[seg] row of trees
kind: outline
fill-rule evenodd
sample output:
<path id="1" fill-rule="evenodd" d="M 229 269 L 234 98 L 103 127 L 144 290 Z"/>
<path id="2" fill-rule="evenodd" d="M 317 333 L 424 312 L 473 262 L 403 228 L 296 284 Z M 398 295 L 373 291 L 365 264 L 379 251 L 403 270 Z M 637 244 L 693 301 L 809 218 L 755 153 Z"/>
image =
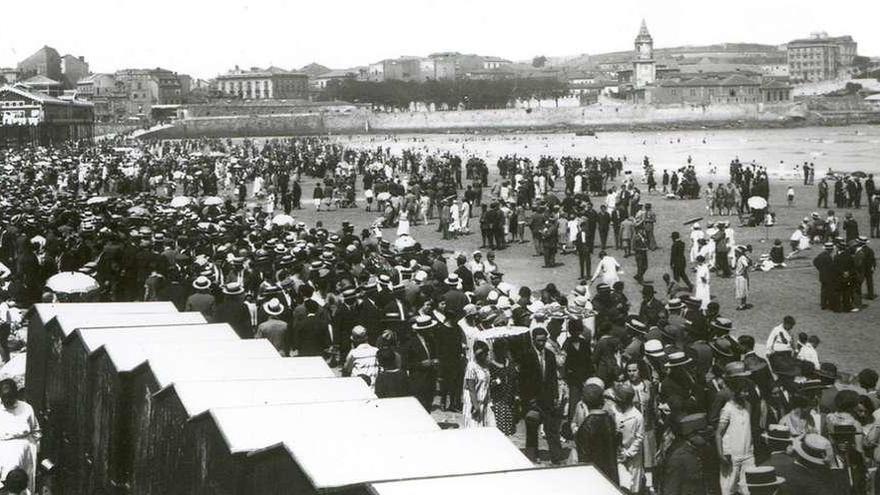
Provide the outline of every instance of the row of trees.
<path id="1" fill-rule="evenodd" d="M 380 107 L 407 110 L 414 101 L 442 108 L 486 109 L 506 108 L 510 102 L 534 99 L 555 99 L 568 95 L 568 84 L 553 78 L 529 78 L 525 79 L 479 80 L 464 79 L 451 81 L 447 80 L 430 80 L 423 82 L 412 82 L 393 80 L 378 82 L 348 80 L 331 82 L 322 96 L 328 100 L 339 100 L 360 103 L 368 103 Z"/>

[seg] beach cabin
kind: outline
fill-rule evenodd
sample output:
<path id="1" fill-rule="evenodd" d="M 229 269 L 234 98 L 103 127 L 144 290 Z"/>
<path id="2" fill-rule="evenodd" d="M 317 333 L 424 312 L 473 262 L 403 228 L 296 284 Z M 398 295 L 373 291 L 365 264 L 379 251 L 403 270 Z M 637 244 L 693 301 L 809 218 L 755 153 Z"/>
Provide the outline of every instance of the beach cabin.
<path id="1" fill-rule="evenodd" d="M 33 305 L 26 316 L 28 328 L 27 341 L 26 384 L 25 396 L 27 401 L 37 412 L 39 419 L 45 419 L 39 415 L 43 412 L 45 401 L 46 357 L 49 353 L 49 347 L 45 332 L 46 325 L 58 315 L 67 315 L 82 314 L 86 315 L 131 314 L 178 313 L 176 308 L 171 302 L 144 302 L 140 303 L 38 303 Z"/>
<path id="2" fill-rule="evenodd" d="M 183 360 L 170 356 L 155 356 L 135 367 L 131 375 L 131 386 L 127 391 L 130 402 L 131 422 L 129 440 L 133 446 L 135 458 L 146 459 L 146 433 L 151 430 L 151 415 L 153 394 L 175 382 L 182 381 L 204 381 L 259 380 L 272 376 L 279 379 L 332 378 L 336 376 L 321 357 L 305 357 L 283 358 L 278 356 L 277 352 L 273 358 L 220 358 L 204 357 L 194 354 Z"/>
<path id="3" fill-rule="evenodd" d="M 44 327 L 44 338 L 50 351 L 43 357 L 44 363 L 42 378 L 39 382 L 45 387 L 43 393 L 45 406 L 39 419 L 44 430 L 42 445 L 45 457 L 56 461 L 63 436 L 55 430 L 65 421 L 61 417 L 69 403 L 66 399 L 69 387 L 81 384 L 85 376 L 83 366 L 83 374 L 70 377 L 64 373 L 62 364 L 64 343 L 78 328 L 133 328 L 142 326 L 169 325 L 174 326 L 204 324 L 206 319 L 198 312 L 180 313 L 176 311 L 172 313 L 138 314 L 134 317 L 130 314 L 105 314 L 94 309 L 88 314 L 59 314 L 48 322 Z"/>
<path id="4" fill-rule="evenodd" d="M 262 493 L 308 495 L 333 493 L 340 495 L 364 495 L 369 493 L 367 485 L 373 482 L 429 477 L 484 473 L 532 468 L 532 464 L 513 444 L 510 440 L 495 428 L 473 428 L 414 434 L 386 435 L 377 432 L 373 435 L 346 435 L 334 437 L 332 427 L 316 428 L 312 436 L 285 440 L 273 446 L 253 452 L 248 459 L 248 493 Z"/>
<path id="5" fill-rule="evenodd" d="M 367 492 L 371 495 L 438 495 L 474 493 L 482 495 L 531 495 L 551 493 L 555 495 L 623 495 L 623 491 L 592 465 L 575 465 L 547 468 L 537 468 L 491 473 L 427 478 L 371 483 Z"/>
<path id="6" fill-rule="evenodd" d="M 329 425 L 334 436 L 353 436 L 368 432 L 391 434 L 434 432 L 441 430 L 433 419 L 413 397 L 386 399 L 354 400 L 347 399 L 343 402 L 323 402 L 330 395 L 317 388 L 310 392 L 302 389 L 301 404 L 213 408 L 193 417 L 186 427 L 187 444 L 183 454 L 190 467 L 174 479 L 190 494 L 247 494 L 245 475 L 248 454 L 275 444 L 285 438 L 292 439 L 314 435 L 316 428 Z"/>
<path id="7" fill-rule="evenodd" d="M 197 478 L 201 477 L 207 463 L 212 463 L 211 454 L 201 452 L 202 448 L 193 440 L 191 418 L 205 415 L 209 409 L 247 408 L 277 405 L 299 405 L 316 402 L 330 402 L 337 405 L 342 401 L 364 401 L 377 398 L 361 378 L 276 379 L 268 376 L 259 380 L 202 381 L 192 382 L 178 381 L 153 395 L 150 429 L 145 438 L 144 457 L 135 461 L 139 473 L 144 473 L 149 479 L 142 485 L 139 478 L 135 484 L 137 493 L 163 494 L 173 490 L 188 494 L 197 492 Z M 278 433 L 287 430 L 289 422 L 300 422 L 294 414 L 253 417 L 238 426 L 246 427 L 249 435 L 259 438 L 274 430 L 276 437 L 263 446 L 267 446 L 279 440 Z M 317 423 L 311 422 L 310 428 L 341 416 L 330 413 Z M 232 485 L 223 484 L 204 491 L 208 493 L 231 489 Z M 233 472 L 217 476 L 228 482 Z"/>
<path id="8" fill-rule="evenodd" d="M 164 334 L 158 333 L 145 340 L 124 341 L 119 339 L 108 340 L 89 355 L 87 384 L 84 397 L 85 409 L 94 415 L 90 421 L 86 420 L 83 433 L 86 444 L 86 453 L 91 456 L 90 482 L 92 487 L 123 486 L 130 485 L 134 450 L 131 440 L 132 417 L 129 390 L 131 370 L 153 356 L 176 356 L 182 361 L 194 355 L 213 358 L 268 358 L 278 356 L 272 344 L 264 340 L 241 340 L 227 324 L 213 324 L 187 328 L 186 334 L 182 336 L 170 329 Z M 222 327 L 222 335 L 207 335 L 207 327 Z"/>

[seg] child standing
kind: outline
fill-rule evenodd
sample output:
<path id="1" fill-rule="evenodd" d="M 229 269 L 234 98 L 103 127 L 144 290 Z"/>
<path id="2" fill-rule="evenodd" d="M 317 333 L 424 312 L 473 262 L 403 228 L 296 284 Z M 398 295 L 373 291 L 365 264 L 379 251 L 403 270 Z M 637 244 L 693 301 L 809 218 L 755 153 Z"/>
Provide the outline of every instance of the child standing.
<path id="1" fill-rule="evenodd" d="M 793 205 L 794 201 L 795 194 L 794 190 L 792 186 L 789 186 L 787 190 L 787 198 L 788 206 L 790 207 Z"/>

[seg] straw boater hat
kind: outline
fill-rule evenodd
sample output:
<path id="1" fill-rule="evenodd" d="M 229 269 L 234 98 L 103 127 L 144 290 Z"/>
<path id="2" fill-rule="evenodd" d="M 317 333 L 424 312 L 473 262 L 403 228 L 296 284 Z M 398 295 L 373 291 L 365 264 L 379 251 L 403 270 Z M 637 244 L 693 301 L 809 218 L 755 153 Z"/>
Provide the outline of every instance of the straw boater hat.
<path id="1" fill-rule="evenodd" d="M 745 479 L 745 483 L 749 488 L 765 487 L 769 487 L 781 485 L 786 482 L 784 478 L 777 476 L 776 469 L 772 466 L 757 466 L 744 469 Z"/>
<path id="2" fill-rule="evenodd" d="M 665 354 L 662 342 L 656 339 L 650 339 L 645 342 L 643 348 L 645 355 L 653 357 L 663 357 Z"/>
<path id="3" fill-rule="evenodd" d="M 226 295 L 239 295 L 244 293 L 244 289 L 239 282 L 230 282 L 224 286 L 222 292 Z"/>
<path id="4" fill-rule="evenodd" d="M 669 368 L 675 367 L 682 366 L 692 363 L 692 359 L 683 352 L 679 351 L 675 351 L 668 355 L 668 359 L 665 366 Z"/>
<path id="5" fill-rule="evenodd" d="M 192 283 L 193 288 L 197 290 L 206 290 L 210 288 L 211 282 L 206 276 L 198 276 Z"/>
<path id="6" fill-rule="evenodd" d="M 767 431 L 760 436 L 769 441 L 773 441 L 791 443 L 793 438 L 792 438 L 790 429 L 784 425 L 771 424 L 767 426 Z"/>
<path id="7" fill-rule="evenodd" d="M 831 447 L 830 441 L 819 434 L 809 433 L 794 439 L 793 444 L 793 450 L 801 460 L 815 465 L 824 467 L 827 453 Z"/>
<path id="8" fill-rule="evenodd" d="M 268 315 L 275 316 L 279 315 L 283 312 L 284 308 L 283 306 L 277 298 L 272 298 L 272 299 L 263 304 L 263 309 Z"/>
<path id="9" fill-rule="evenodd" d="M 721 333 L 728 334 L 732 331 L 733 327 L 733 323 L 729 318 L 718 317 L 713 319 L 710 323 L 710 327 L 714 330 Z"/>
<path id="10" fill-rule="evenodd" d="M 412 327 L 413 330 L 420 331 L 427 330 L 435 327 L 437 323 L 434 319 L 429 316 L 425 315 L 421 315 L 416 317 L 415 321 Z"/>
<path id="11" fill-rule="evenodd" d="M 453 288 L 456 288 L 460 282 L 460 279 L 458 275 L 454 273 L 448 275 L 444 282 L 447 286 L 449 286 Z"/>

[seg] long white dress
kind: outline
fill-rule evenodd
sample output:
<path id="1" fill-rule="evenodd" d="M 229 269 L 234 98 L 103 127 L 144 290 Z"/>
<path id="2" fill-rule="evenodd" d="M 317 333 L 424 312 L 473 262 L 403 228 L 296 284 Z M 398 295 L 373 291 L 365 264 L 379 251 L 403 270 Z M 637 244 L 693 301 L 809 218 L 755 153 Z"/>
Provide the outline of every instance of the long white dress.
<path id="1" fill-rule="evenodd" d="M 619 264 L 613 257 L 606 255 L 599 263 L 594 274 L 593 279 L 600 278 L 601 282 L 606 284 L 610 287 L 620 280 L 618 272 L 620 268 Z"/>
<path id="2" fill-rule="evenodd" d="M 453 203 L 450 208 L 450 221 L 449 232 L 459 232 L 461 229 L 461 222 L 460 205 L 456 203 Z"/>
<path id="3" fill-rule="evenodd" d="M 710 271 L 707 263 L 703 263 L 697 266 L 695 280 L 695 286 L 694 297 L 701 300 L 701 309 L 705 310 L 711 300 L 710 293 Z"/>
<path id="4" fill-rule="evenodd" d="M 692 263 L 695 262 L 700 249 L 698 240 L 704 238 L 704 232 L 701 230 L 693 230 L 690 235 L 691 242 L 690 255 L 690 260 Z"/>
<path id="5" fill-rule="evenodd" d="M 461 203 L 460 222 L 461 231 L 465 233 L 469 233 L 470 208 L 470 204 L 466 202 Z"/>
<path id="6" fill-rule="evenodd" d="M 0 479 L 5 479 L 6 475 L 13 469 L 20 468 L 27 472 L 29 479 L 29 489 L 31 493 L 35 493 L 35 482 L 37 447 L 39 440 L 39 425 L 33 410 L 29 404 L 18 400 L 11 410 L 0 405 Z"/>
<path id="7" fill-rule="evenodd" d="M 494 413 L 491 406 L 491 398 L 489 393 L 489 389 L 491 378 L 489 369 L 480 365 L 475 361 L 469 361 L 466 367 L 464 379 L 464 388 L 462 394 L 462 408 L 463 428 L 476 427 L 491 427 L 495 426 L 495 420 Z M 472 381 L 478 403 L 475 405 L 479 412 L 479 418 L 475 419 L 471 413 L 472 405 L 471 395 L 468 389 L 468 381 Z"/>

